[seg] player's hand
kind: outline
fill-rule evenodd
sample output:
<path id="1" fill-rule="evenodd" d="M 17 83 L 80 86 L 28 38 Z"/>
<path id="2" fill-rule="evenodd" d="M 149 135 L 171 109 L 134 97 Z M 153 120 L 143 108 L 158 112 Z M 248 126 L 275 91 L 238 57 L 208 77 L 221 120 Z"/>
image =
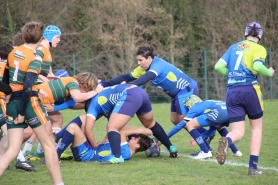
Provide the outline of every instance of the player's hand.
<path id="1" fill-rule="evenodd" d="M 99 93 L 105 88 L 100 84 L 99 83 L 96 89 L 97 93 Z"/>
<path id="2" fill-rule="evenodd" d="M 275 72 L 275 70 L 271 67 L 268 69 L 271 71 L 272 75 L 273 76 Z"/>
<path id="3" fill-rule="evenodd" d="M 149 136 L 151 136 L 153 133 L 150 129 L 146 128 L 142 128 L 142 134 Z"/>
<path id="4" fill-rule="evenodd" d="M 197 143 L 196 142 L 193 138 L 190 140 L 189 146 L 192 147 L 196 146 Z"/>
<path id="5" fill-rule="evenodd" d="M 44 98 L 48 98 L 49 97 L 47 92 L 41 89 L 40 88 L 39 92 L 43 97 Z"/>
<path id="6" fill-rule="evenodd" d="M 54 110 L 54 106 L 51 105 L 51 104 L 48 104 L 44 105 L 44 107 L 45 108 L 47 112 L 53 112 Z"/>
<path id="7" fill-rule="evenodd" d="M 16 124 L 20 124 L 24 122 L 25 116 L 23 116 L 19 114 L 18 113 L 18 117 L 16 119 L 15 117 L 14 123 Z"/>

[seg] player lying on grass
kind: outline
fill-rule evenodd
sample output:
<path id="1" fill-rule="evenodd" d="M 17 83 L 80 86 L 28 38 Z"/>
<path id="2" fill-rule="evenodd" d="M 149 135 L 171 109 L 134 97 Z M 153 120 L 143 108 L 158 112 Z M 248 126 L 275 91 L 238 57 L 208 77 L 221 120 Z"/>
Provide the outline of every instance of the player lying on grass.
<path id="1" fill-rule="evenodd" d="M 89 107 L 87 113 L 85 132 L 84 132 L 90 144 L 95 148 L 99 145 L 96 141 L 92 132 L 95 122 L 98 117 L 103 115 L 109 119 L 108 125 L 111 124 L 111 115 L 114 121 L 113 120 L 112 124 L 116 124 L 118 128 L 114 129 L 110 135 L 110 140 L 109 137 L 109 132 L 108 137 L 109 141 L 112 146 L 111 148 L 114 156 L 116 153 L 116 159 L 121 157 L 120 151 L 120 135 L 118 129 L 120 130 L 134 115 L 136 113 L 138 118 L 145 127 L 151 129 L 154 135 L 169 151 L 171 157 L 177 157 L 177 150 L 172 144 L 160 124 L 154 121 L 150 101 L 145 91 L 141 88 L 134 85 L 128 84 L 120 84 L 105 88 L 102 92 L 93 98 L 92 99 Z M 121 158 L 121 160 L 116 160 L 113 164 L 125 161 Z M 113 141 L 111 143 L 111 135 L 112 134 Z M 120 124 L 115 122 L 120 121 Z M 117 147 L 113 148 L 114 144 Z M 110 131 L 109 128 L 108 126 L 108 131 Z"/>
<path id="2" fill-rule="evenodd" d="M 229 120 L 228 116 L 225 102 L 218 101 L 214 100 L 210 100 L 202 101 L 199 97 L 195 95 L 191 95 L 184 103 L 189 110 L 185 118 L 168 133 L 169 138 L 183 128 L 186 128 L 191 136 L 197 143 L 201 149 L 199 153 L 192 158 L 199 159 L 206 159 L 212 157 L 212 154 L 210 146 L 204 138 L 207 138 L 213 131 L 217 130 L 221 136 L 225 137 L 229 133 L 225 126 L 229 126 Z M 234 156 L 241 156 L 242 154 L 236 147 L 234 144 L 230 146 Z M 209 126 L 210 128 L 209 130 L 201 134 L 196 128 L 202 127 L 206 127 Z"/>
<path id="3" fill-rule="evenodd" d="M 100 162 L 105 161 L 112 157 L 111 151 L 111 147 L 106 136 L 104 139 L 97 147 L 93 147 L 90 143 L 85 136 L 84 131 L 86 119 L 86 113 L 74 119 L 63 129 L 59 133 L 55 134 L 55 138 L 56 142 L 61 139 L 60 143 L 58 145 L 57 150 L 58 158 L 65 151 L 67 147 L 71 144 L 71 148 L 75 161 L 84 162 L 92 161 L 96 161 Z M 146 135 L 152 135 L 152 131 L 150 129 L 143 127 L 140 128 L 131 126 L 125 126 L 120 130 L 121 138 L 121 154 L 125 160 L 129 160 L 133 154 L 143 151 L 150 147 L 151 143 L 150 138 Z M 129 139 L 131 140 L 127 140 L 128 136 L 132 135 L 136 134 Z"/>
<path id="4" fill-rule="evenodd" d="M 80 73 L 73 77 L 65 77 L 54 80 L 48 81 L 50 82 L 43 83 L 37 86 L 40 91 L 45 93 L 39 93 L 39 98 L 44 106 L 51 104 L 55 104 L 55 102 L 65 99 L 73 98 L 77 102 L 83 102 L 88 99 L 98 94 L 98 92 L 102 91 L 103 87 L 99 84 L 98 84 L 96 76 L 92 73 L 86 72 L 82 72 L 84 73 Z M 57 112 L 49 112 L 50 119 L 51 119 L 52 127 L 56 129 L 52 131 L 59 131 L 62 125 L 63 118 L 61 114 Z M 27 141 L 24 148 L 24 152 L 27 151 L 31 151 L 34 142 L 37 137 L 33 134 L 31 138 Z M 26 152 L 25 156 L 30 157 L 34 156 L 39 157 L 43 156 L 43 152 L 42 148 L 39 148 L 40 144 L 36 153 Z M 51 125 L 46 125 L 50 127 Z"/>

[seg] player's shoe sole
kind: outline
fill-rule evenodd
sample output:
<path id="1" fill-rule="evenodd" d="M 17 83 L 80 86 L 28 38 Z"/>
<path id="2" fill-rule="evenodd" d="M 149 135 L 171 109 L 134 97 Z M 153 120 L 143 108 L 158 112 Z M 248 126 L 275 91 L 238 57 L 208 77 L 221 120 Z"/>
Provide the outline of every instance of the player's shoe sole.
<path id="1" fill-rule="evenodd" d="M 216 154 L 216 158 L 219 164 L 222 165 L 225 163 L 227 151 L 228 146 L 228 142 L 226 138 L 225 137 L 221 137 L 219 140 L 218 149 Z"/>

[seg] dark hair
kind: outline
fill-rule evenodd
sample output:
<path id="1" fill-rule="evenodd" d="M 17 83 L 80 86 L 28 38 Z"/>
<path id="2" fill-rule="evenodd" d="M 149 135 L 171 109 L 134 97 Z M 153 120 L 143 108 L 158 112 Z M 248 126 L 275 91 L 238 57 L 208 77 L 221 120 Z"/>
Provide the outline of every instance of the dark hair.
<path id="1" fill-rule="evenodd" d="M 1 60 L 5 60 L 7 59 L 10 52 L 14 49 L 12 45 L 8 43 L 3 43 L 5 44 L 0 45 L 0 56 Z"/>
<path id="2" fill-rule="evenodd" d="M 22 30 L 23 36 L 24 39 L 26 43 L 34 44 L 38 43 L 43 36 L 44 26 L 44 24 L 40 22 L 29 22 L 25 24 Z"/>
<path id="3" fill-rule="evenodd" d="M 19 46 L 24 44 L 25 42 L 23 37 L 23 33 L 20 32 L 18 33 L 14 36 L 13 45 L 14 46 Z"/>
<path id="4" fill-rule="evenodd" d="M 90 105 L 92 98 L 89 99 L 85 101 L 84 109 L 86 113 L 87 113 L 89 105 Z"/>
<path id="5" fill-rule="evenodd" d="M 154 48 L 151 46 L 140 46 L 136 53 L 137 56 L 140 55 L 147 59 L 150 55 L 151 58 L 154 58 L 154 52 L 153 54 Z"/>
<path id="6" fill-rule="evenodd" d="M 137 135 L 141 138 L 139 139 L 138 143 L 140 146 L 141 147 L 137 148 L 135 152 L 138 153 L 136 152 L 141 152 L 147 150 L 151 145 L 151 140 L 148 136 L 141 134 Z"/>

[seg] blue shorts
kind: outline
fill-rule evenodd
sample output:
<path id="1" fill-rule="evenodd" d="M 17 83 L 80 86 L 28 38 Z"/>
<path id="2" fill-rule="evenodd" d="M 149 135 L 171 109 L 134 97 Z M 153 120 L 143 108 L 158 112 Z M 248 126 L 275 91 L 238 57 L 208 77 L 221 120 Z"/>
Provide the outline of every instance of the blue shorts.
<path id="1" fill-rule="evenodd" d="M 207 114 L 202 114 L 204 115 L 201 115 L 196 118 L 198 123 L 200 126 L 201 127 L 212 126 L 216 128 L 222 127 L 225 126 L 229 126 L 229 122 L 225 122 L 219 123 L 220 122 L 215 122 L 209 119 Z"/>
<path id="2" fill-rule="evenodd" d="M 95 151 L 88 141 L 86 141 L 86 142 L 76 147 L 71 147 L 71 148 L 74 158 L 75 161 L 84 162 L 86 162 L 91 161 L 95 153 Z"/>
<path id="3" fill-rule="evenodd" d="M 241 121 L 245 120 L 245 115 L 248 115 L 249 119 L 258 119 L 262 117 L 263 115 L 263 100 L 261 91 L 259 85 L 255 84 L 256 85 L 245 86 L 241 86 L 229 87 L 226 97 L 226 104 L 228 113 L 228 117 L 229 117 L 231 122 L 234 122 Z"/>
<path id="4" fill-rule="evenodd" d="M 189 97 L 189 96 L 193 95 L 194 90 L 192 88 L 188 93 L 187 89 L 184 89 L 178 93 L 176 97 L 172 98 L 171 103 L 171 112 L 175 112 L 179 115 L 181 115 L 185 114 L 189 111 L 187 107 L 185 107 L 184 103 Z"/>
<path id="5" fill-rule="evenodd" d="M 133 88 L 125 90 L 119 100 L 115 106 L 112 112 L 113 113 L 117 113 L 127 115 L 132 117 L 136 114 L 135 113 L 138 115 L 143 115 L 151 111 L 152 111 L 151 103 L 147 94 L 141 87 L 135 87 Z"/>

